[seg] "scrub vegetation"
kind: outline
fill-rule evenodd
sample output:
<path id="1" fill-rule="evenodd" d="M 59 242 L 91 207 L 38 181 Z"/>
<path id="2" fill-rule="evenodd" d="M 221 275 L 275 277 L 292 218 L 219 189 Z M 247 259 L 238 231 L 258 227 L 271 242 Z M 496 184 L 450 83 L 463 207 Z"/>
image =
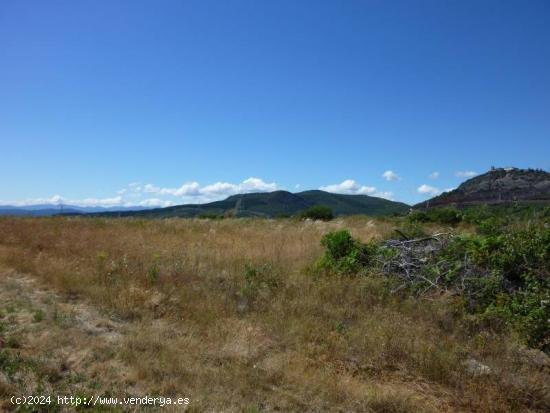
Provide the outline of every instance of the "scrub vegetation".
<path id="1" fill-rule="evenodd" d="M 189 411 L 269 412 L 273 411 L 420 412 L 545 412 L 550 408 L 550 380 L 548 308 L 550 242 L 548 209 L 502 212 L 480 208 L 467 211 L 428 212 L 393 218 L 354 216 L 327 221 L 290 219 L 179 219 L 151 220 L 132 218 L 0 218 L 0 396 L 35 392 L 125 395 L 158 395 L 190 398 Z"/>

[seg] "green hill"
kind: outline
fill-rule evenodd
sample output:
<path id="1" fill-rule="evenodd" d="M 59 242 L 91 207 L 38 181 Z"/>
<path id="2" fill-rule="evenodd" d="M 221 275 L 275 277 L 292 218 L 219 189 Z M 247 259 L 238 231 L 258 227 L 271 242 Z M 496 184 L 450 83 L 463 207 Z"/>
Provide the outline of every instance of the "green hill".
<path id="1" fill-rule="evenodd" d="M 293 215 L 314 205 L 324 205 L 330 207 L 336 215 L 351 215 L 362 214 L 375 216 L 406 212 L 410 207 L 406 204 L 381 198 L 364 195 L 349 195 L 337 194 L 316 190 L 312 190 L 294 194 L 286 191 L 277 191 L 266 193 L 254 193 L 234 195 L 224 200 L 203 204 L 187 204 L 170 207 L 136 211 L 124 211 L 89 214 L 96 216 L 112 216 L 125 217 L 129 216 L 153 218 L 186 217 L 192 217 L 204 215 L 228 215 L 240 217 L 272 217 Z"/>
<path id="2" fill-rule="evenodd" d="M 311 205 L 324 205 L 330 207 L 335 215 L 353 215 L 357 214 L 378 215 L 390 215 L 396 213 L 403 213 L 409 210 L 409 206 L 403 203 L 392 201 L 382 198 L 363 195 L 350 195 L 330 193 L 318 190 L 311 190 L 296 194 L 305 200 Z"/>

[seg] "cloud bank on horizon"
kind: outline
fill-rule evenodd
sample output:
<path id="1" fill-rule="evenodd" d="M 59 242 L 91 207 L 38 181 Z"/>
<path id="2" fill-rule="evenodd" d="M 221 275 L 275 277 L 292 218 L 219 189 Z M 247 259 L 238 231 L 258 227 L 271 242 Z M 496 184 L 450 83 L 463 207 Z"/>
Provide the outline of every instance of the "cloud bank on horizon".
<path id="1" fill-rule="evenodd" d="M 116 192 L 116 196 L 101 198 L 92 197 L 81 199 L 69 198 L 57 195 L 47 198 L 32 198 L 15 201 L 0 201 L 0 205 L 25 206 L 42 204 L 49 205 L 70 205 L 82 207 L 103 207 L 107 208 L 120 207 L 166 207 L 181 204 L 198 203 L 205 203 L 220 200 L 232 195 L 246 193 L 269 192 L 277 190 L 288 190 L 285 186 L 272 182 L 267 182 L 260 178 L 250 177 L 239 183 L 219 182 L 203 185 L 195 181 L 188 181 L 177 187 L 163 187 L 148 183 L 133 182 Z M 380 190 L 375 186 L 362 184 L 353 179 L 346 179 L 339 183 L 321 186 L 317 189 L 332 193 L 356 195 L 367 195 L 396 201 L 393 190 Z M 416 188 L 416 193 L 426 198 L 435 196 L 447 191 L 451 191 L 455 187 L 443 189 L 423 183 Z M 381 177 L 389 183 L 394 184 L 404 179 L 393 170 L 386 170 Z M 456 171 L 453 176 L 463 178 L 470 178 L 478 174 L 472 171 Z M 441 175 L 437 170 L 428 175 L 428 179 L 435 180 Z M 297 190 L 302 187 L 299 183 L 293 187 Z"/>

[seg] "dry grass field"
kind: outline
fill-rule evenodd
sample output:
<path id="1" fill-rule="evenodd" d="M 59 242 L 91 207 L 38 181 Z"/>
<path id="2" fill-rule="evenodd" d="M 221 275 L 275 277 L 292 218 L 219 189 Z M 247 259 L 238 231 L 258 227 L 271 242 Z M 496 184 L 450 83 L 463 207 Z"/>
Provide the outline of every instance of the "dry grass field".
<path id="1" fill-rule="evenodd" d="M 13 394 L 67 394 L 154 395 L 190 397 L 189 412 L 385 412 L 392 413 L 441 412 L 543 412 L 550 408 L 549 369 L 540 366 L 513 336 L 472 329 L 465 319 L 456 315 L 453 297 L 401 298 L 389 294 L 383 278 L 315 275 L 308 269 L 324 253 L 319 239 L 332 229 L 347 228 L 361 241 L 387 236 L 397 224 L 390 219 L 348 218 L 327 222 L 237 219 L 213 220 L 185 219 L 156 220 L 57 218 L 0 218 L 0 382 L 1 410 L 14 409 L 4 397 Z M 472 374 L 464 363 L 472 358 L 490 367 L 491 374 Z"/>

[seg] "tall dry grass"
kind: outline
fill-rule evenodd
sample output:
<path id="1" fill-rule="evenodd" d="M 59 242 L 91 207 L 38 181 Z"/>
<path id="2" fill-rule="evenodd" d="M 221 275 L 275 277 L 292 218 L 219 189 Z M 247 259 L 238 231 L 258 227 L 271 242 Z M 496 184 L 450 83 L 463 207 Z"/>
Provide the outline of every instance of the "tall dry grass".
<path id="1" fill-rule="evenodd" d="M 286 220 L 260 220 L 236 219 L 213 221 L 189 219 L 152 220 L 57 218 L 0 218 L 0 264 L 34 275 L 59 291 L 87 301 L 127 323 L 128 333 L 116 356 L 131 367 L 126 385 L 138 384 L 149 392 L 166 395 L 189 394 L 195 411 L 251 411 L 466 412 L 505 412 L 544 411 L 549 405 L 547 373 L 523 362 L 520 350 L 512 337 L 474 329 L 456 312 L 452 296 L 429 300 L 394 297 L 388 293 L 382 277 L 315 276 L 305 271 L 322 253 L 319 241 L 325 232 L 345 227 L 361 240 L 384 237 L 396 226 L 395 220 L 352 217 L 327 223 Z M 475 378 L 464 369 L 464 360 L 472 357 L 489 364 L 494 374 Z"/>

